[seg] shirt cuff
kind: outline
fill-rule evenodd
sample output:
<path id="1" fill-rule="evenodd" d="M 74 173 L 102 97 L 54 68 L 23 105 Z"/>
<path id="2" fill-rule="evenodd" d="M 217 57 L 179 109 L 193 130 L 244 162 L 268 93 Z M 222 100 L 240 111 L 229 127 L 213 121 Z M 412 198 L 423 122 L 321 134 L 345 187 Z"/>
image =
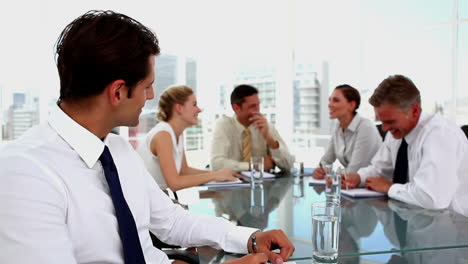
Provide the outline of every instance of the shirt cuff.
<path id="1" fill-rule="evenodd" d="M 224 250 L 231 253 L 247 254 L 248 252 L 247 243 L 248 245 L 248 239 L 250 238 L 251 234 L 257 231 L 258 231 L 258 229 L 247 227 L 238 226 L 234 226 L 231 230 L 227 235 L 226 243 L 226 247 Z"/>
<path id="2" fill-rule="evenodd" d="M 365 169 L 359 169 L 357 172 L 360 178 L 360 182 L 361 181 L 359 186 L 364 186 L 366 180 L 369 175 L 367 175 Z"/>
<path id="3" fill-rule="evenodd" d="M 239 171 L 249 171 L 250 167 L 250 166 L 249 162 L 240 162 L 238 165 Z"/>
<path id="4" fill-rule="evenodd" d="M 389 188 L 388 193 L 387 195 L 391 198 L 399 200 L 398 199 L 398 195 L 400 192 L 400 191 L 404 189 L 404 185 L 402 184 L 394 183 L 396 184 L 391 184 L 393 185 Z"/>

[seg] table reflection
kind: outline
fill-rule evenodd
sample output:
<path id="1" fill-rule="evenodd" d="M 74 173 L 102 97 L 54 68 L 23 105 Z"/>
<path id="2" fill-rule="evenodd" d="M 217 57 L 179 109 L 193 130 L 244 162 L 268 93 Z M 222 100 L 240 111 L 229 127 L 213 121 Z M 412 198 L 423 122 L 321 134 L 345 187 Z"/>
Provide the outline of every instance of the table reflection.
<path id="1" fill-rule="evenodd" d="M 277 208 L 292 184 L 289 178 L 285 177 L 274 180 L 267 180 L 262 184 L 256 184 L 253 188 L 251 187 L 236 189 L 212 190 L 200 191 L 200 198 L 210 198 L 215 208 L 215 212 L 216 216 L 222 216 L 231 221 L 235 221 L 239 225 L 261 229 L 265 229 L 268 225 L 269 217 L 270 213 Z"/>
<path id="2" fill-rule="evenodd" d="M 411 263 L 424 263 L 420 260 L 413 260 L 407 253 L 414 250 L 431 250 L 455 247 L 468 247 L 468 218 L 448 210 L 434 211 L 421 208 L 385 198 L 369 199 L 350 199 L 341 197 L 341 216 L 339 250 L 339 256 L 344 258 L 366 254 L 394 253 L 395 257 L 386 259 L 384 263 L 398 259 L 407 260 Z M 265 181 L 263 188 L 251 189 L 248 185 L 243 188 L 199 190 L 201 204 L 190 209 L 197 213 L 207 213 L 211 215 L 222 216 L 240 225 L 263 229 L 282 228 L 296 247 L 295 258 L 306 258 L 312 256 L 311 234 L 312 236 L 311 204 L 316 201 L 327 201 L 323 185 L 309 185 L 309 178 L 289 177 L 287 175 L 271 181 Z M 348 258 L 345 263 L 359 263 L 359 258 Z M 450 258 L 443 253 L 438 254 L 434 259 Z M 427 263 L 434 263 L 433 259 L 426 259 Z"/>

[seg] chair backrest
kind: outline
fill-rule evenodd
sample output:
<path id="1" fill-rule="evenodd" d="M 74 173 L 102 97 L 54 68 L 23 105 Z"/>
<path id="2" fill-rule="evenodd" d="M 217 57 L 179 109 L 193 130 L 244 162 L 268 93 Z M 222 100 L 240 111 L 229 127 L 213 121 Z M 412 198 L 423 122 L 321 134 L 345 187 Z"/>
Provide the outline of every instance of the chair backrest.
<path id="1" fill-rule="evenodd" d="M 468 139 L 468 125 L 465 125 L 461 126 L 461 128 L 467 137 Z"/>
<path id="2" fill-rule="evenodd" d="M 382 124 L 380 124 L 376 125 L 376 126 L 382 138 L 382 140 L 384 140 L 387 133 L 387 131 L 384 131 L 382 128 Z"/>

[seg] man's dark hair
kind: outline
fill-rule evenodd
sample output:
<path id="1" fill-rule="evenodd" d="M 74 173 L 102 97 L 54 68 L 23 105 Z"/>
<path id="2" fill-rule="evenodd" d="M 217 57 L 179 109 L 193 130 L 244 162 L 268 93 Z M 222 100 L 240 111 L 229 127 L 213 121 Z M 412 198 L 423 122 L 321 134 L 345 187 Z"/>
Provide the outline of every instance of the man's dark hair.
<path id="1" fill-rule="evenodd" d="M 56 61 L 60 78 L 60 100 L 78 100 L 101 93 L 107 85 L 116 80 L 121 79 L 125 81 L 125 85 L 129 88 L 128 97 L 131 97 L 131 92 L 135 85 L 149 74 L 149 57 L 160 53 L 158 39 L 152 31 L 137 21 L 125 15 L 109 11 L 92 10 L 79 17 L 72 22 L 63 30 L 56 43 Z"/>
<path id="2" fill-rule="evenodd" d="M 421 107 L 421 99 L 420 92 L 412 81 L 408 77 L 401 75 L 392 75 L 383 80 L 375 90 L 373 94 L 369 99 L 369 103 L 374 107 L 378 107 L 384 103 L 398 106 L 401 110 L 408 110 L 413 104 L 417 104 Z"/>
<path id="3" fill-rule="evenodd" d="M 356 102 L 356 106 L 353 113 L 356 114 L 357 112 L 356 110 L 359 108 L 361 99 L 360 96 L 359 91 L 355 88 L 347 84 L 342 84 L 344 85 L 339 85 L 334 89 L 336 90 L 340 90 L 343 94 L 343 95 L 347 100 L 349 102 Z"/>
<path id="4" fill-rule="evenodd" d="M 244 102 L 244 98 L 251 95 L 258 94 L 258 90 L 254 87 L 249 85 L 243 84 L 241 85 L 236 86 L 231 94 L 230 101 L 231 101 L 231 105 L 236 104 L 240 106 Z"/>

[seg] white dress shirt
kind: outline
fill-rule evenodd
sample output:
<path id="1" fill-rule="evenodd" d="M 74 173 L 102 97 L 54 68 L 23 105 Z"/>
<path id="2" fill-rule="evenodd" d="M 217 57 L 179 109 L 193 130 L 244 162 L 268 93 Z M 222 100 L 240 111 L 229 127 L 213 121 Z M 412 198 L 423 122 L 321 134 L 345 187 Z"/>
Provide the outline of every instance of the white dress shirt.
<path id="1" fill-rule="evenodd" d="M 53 108 L 49 122 L 30 129 L 23 137 L 0 150 L 0 263 L 14 264 L 41 263 L 55 264 L 88 263 L 123 263 L 123 252 L 118 230 L 118 225 L 108 187 L 99 158 L 106 144 L 109 148 L 118 171 L 124 195 L 134 217 L 145 258 L 147 263 L 169 263 L 167 256 L 161 251 L 153 247 L 148 231 L 151 230 L 158 238 L 167 243 L 188 246 L 208 245 L 231 252 L 246 253 L 248 236 L 256 229 L 235 226 L 223 218 L 193 215 L 172 202 L 158 187 L 146 169 L 141 159 L 128 142 L 119 136 L 110 134 L 102 141 L 93 134 L 78 124 L 57 107 Z"/>
<path id="2" fill-rule="evenodd" d="M 464 215 L 468 215 L 468 159 L 468 141 L 459 126 L 439 115 L 430 115 L 422 113 L 416 126 L 405 138 L 408 144 L 408 184 L 393 184 L 388 193 L 389 197 L 408 203 L 431 209 L 438 209 L 451 208 Z M 402 140 L 396 139 L 392 136 L 386 136 L 384 143 L 372 160 L 371 165 L 358 171 L 362 185 L 368 176 L 383 176 L 392 182 L 397 153 Z"/>
<path id="3" fill-rule="evenodd" d="M 320 161 L 331 165 L 337 158 L 344 167 L 346 167 L 346 173 L 356 173 L 361 168 L 368 166 L 371 160 L 382 144 L 382 138 L 373 122 L 360 116 L 359 114 L 356 114 L 344 132 L 338 123 L 327 150 Z"/>
<path id="4" fill-rule="evenodd" d="M 177 138 L 174 131 L 168 122 L 160 121 L 157 125 L 150 130 L 141 144 L 138 146 L 137 151 L 139 153 L 143 160 L 147 169 L 156 181 L 162 190 L 166 190 L 168 187 L 160 166 L 160 162 L 158 156 L 154 155 L 151 149 L 151 142 L 153 138 L 157 133 L 161 131 L 165 131 L 169 133 L 171 137 L 173 148 L 173 158 L 175 163 L 176 171 L 180 174 L 184 152 L 184 144 L 183 135 L 181 134 L 177 140 Z"/>
<path id="5" fill-rule="evenodd" d="M 213 134 L 211 154 L 211 165 L 213 170 L 218 170 L 223 168 L 227 168 L 236 171 L 244 171 L 249 169 L 249 162 L 242 161 L 242 151 L 243 147 L 242 140 L 245 127 L 237 121 L 236 115 L 232 117 L 224 116 L 217 121 Z M 251 156 L 262 156 L 264 157 L 271 154 L 276 166 L 282 169 L 287 169 L 291 168 L 294 161 L 294 156 L 291 155 L 286 145 L 275 128 L 270 124 L 268 124 L 269 132 L 274 139 L 279 143 L 279 147 L 276 149 L 269 148 L 266 141 L 260 133 L 258 129 L 252 126 L 248 126 L 251 133 Z"/>

